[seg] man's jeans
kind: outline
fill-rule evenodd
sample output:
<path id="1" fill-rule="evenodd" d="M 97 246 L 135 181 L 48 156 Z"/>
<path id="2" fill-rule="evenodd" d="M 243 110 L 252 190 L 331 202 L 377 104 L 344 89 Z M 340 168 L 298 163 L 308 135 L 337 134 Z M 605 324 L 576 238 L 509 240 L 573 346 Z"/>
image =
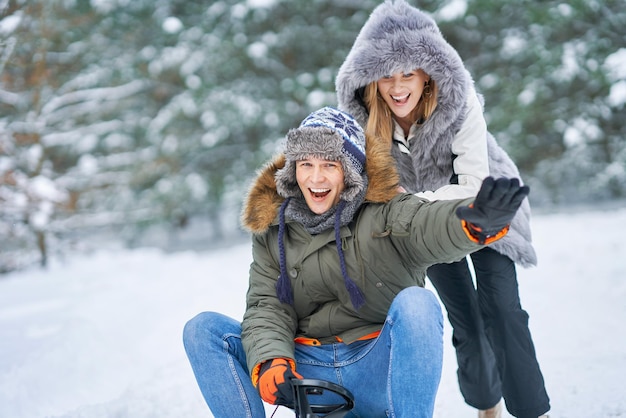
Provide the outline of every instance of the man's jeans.
<path id="1" fill-rule="evenodd" d="M 295 355 L 297 370 L 304 378 L 328 380 L 346 387 L 355 396 L 355 407 L 347 417 L 432 417 L 435 399 L 441 375 L 443 346 L 442 341 L 443 329 L 441 307 L 431 291 L 418 287 L 410 287 L 399 293 L 393 301 L 380 335 L 375 339 L 355 342 L 349 345 L 338 343 L 319 346 L 296 344 Z M 241 326 L 239 322 L 218 313 L 204 312 L 191 319 L 185 326 L 183 337 L 186 352 L 205 400 L 216 418 L 248 417 L 252 418 L 265 417 L 265 409 L 257 390 L 253 386 L 247 369 L 245 355 L 240 338 Z M 320 404 L 328 394 L 314 399 L 311 403 Z"/>

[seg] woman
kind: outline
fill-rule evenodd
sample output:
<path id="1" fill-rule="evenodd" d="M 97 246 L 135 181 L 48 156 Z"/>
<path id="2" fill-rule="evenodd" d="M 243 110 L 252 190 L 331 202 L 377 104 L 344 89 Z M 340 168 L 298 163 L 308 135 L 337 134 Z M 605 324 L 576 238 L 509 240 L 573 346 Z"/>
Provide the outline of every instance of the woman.
<path id="1" fill-rule="evenodd" d="M 218 313 L 205 312 L 188 321 L 184 331 L 184 345 L 201 390 L 215 417 L 264 417 L 263 400 L 274 405 L 293 405 L 292 378 L 324 379 L 345 386 L 355 397 L 354 417 L 432 417 L 442 362 L 442 316 L 436 297 L 423 287 L 426 268 L 433 263 L 454 261 L 502 236 L 529 189 L 514 179 L 487 179 L 476 198 L 433 203 L 409 194 L 397 194 L 397 178 L 393 161 L 386 146 L 374 143 L 367 146 L 367 172 L 364 133 L 351 116 L 332 108 L 324 108 L 309 115 L 298 128 L 288 132 L 285 151 L 260 173 L 244 203 L 243 223 L 253 234 L 253 252 L 246 310 L 242 324 Z"/>
<path id="2" fill-rule="evenodd" d="M 432 18 L 401 0 L 393 2 L 387 1 L 375 9 L 357 37 L 337 76 L 336 85 L 339 108 L 353 115 L 370 136 L 390 146 L 398 167 L 401 187 L 431 201 L 474 196 L 486 176 L 520 177 L 516 166 L 487 131 L 481 105 L 471 78 L 457 52 L 447 43 Z M 521 308 L 515 265 L 530 266 L 537 264 L 529 224 L 530 210 L 528 201 L 524 201 L 506 237 L 482 250 L 471 254 L 477 285 L 475 290 L 467 260 L 428 268 L 428 275 L 446 308 L 453 328 L 453 341 L 457 354 L 459 386 L 466 402 L 479 410 L 479 417 L 500 417 L 502 396 L 510 413 L 521 418 L 541 416 L 551 408 L 528 326 L 528 314 Z"/>

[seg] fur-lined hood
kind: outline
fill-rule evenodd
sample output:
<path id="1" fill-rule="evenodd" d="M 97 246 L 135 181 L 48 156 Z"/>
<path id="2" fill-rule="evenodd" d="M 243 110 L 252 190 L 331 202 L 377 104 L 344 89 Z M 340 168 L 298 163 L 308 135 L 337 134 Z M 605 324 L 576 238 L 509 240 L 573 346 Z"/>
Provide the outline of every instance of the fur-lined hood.
<path id="1" fill-rule="evenodd" d="M 276 172 L 285 166 L 285 154 L 279 154 L 263 167 L 259 171 L 250 188 L 243 205 L 241 217 L 242 227 L 251 233 L 258 234 L 265 232 L 271 225 L 277 223 L 277 216 L 279 208 L 284 199 L 277 193 L 275 178 Z M 385 144 L 367 139 L 366 146 L 366 170 L 369 182 L 365 198 L 365 202 L 381 203 L 388 202 L 398 193 L 399 179 L 394 160 Z"/>
<path id="2" fill-rule="evenodd" d="M 336 80 L 337 99 L 339 108 L 353 115 L 362 126 L 366 125 L 368 114 L 362 99 L 362 90 L 368 84 L 388 75 L 398 72 L 411 72 L 418 68 L 423 69 L 438 85 L 438 107 L 445 110 L 436 113 L 432 125 L 444 130 L 463 113 L 471 78 L 457 52 L 444 38 L 435 22 L 430 16 L 411 6 L 403 0 L 387 0 L 375 9 L 359 33 L 352 48 L 338 72 Z"/>

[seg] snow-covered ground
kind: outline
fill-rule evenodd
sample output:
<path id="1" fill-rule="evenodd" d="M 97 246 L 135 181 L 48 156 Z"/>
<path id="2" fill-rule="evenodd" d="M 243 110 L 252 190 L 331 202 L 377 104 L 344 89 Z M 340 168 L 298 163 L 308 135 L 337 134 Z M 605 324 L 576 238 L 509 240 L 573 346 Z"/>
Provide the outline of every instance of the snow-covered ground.
<path id="1" fill-rule="evenodd" d="M 240 319 L 243 312 L 250 252 L 247 244 L 233 248 L 203 253 L 188 252 L 167 255 L 157 250 L 104 250 L 92 255 L 54 262 L 47 271 L 33 270 L 0 277 L 0 418 L 80 417 L 178 418 L 210 417 L 186 359 L 181 342 L 182 327 L 189 318 L 202 310 L 217 310 Z M 626 258 L 626 208 L 614 210 L 536 215 L 533 219 L 534 240 L 539 257 L 539 267 L 518 270 L 523 307 L 530 313 L 532 333 L 552 403 L 551 418 L 605 418 L 626 416 Z M 450 327 L 446 325 L 444 370 L 436 407 L 436 417 L 449 418 L 476 417 L 476 412 L 464 404 L 457 387 L 455 359 L 450 340 Z M 275 417 L 293 417 L 281 407 Z"/>

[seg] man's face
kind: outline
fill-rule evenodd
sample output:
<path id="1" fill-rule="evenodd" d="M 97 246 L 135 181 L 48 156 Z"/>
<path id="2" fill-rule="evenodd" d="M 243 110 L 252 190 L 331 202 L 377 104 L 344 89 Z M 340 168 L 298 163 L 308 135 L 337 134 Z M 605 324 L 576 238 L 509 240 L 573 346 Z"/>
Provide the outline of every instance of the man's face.
<path id="1" fill-rule="evenodd" d="M 337 161 L 330 161 L 311 157 L 296 162 L 296 180 L 304 196 L 306 202 L 311 211 L 319 215 L 325 213 L 339 202 L 341 193 L 345 189 L 343 168 L 341 162 Z"/>

